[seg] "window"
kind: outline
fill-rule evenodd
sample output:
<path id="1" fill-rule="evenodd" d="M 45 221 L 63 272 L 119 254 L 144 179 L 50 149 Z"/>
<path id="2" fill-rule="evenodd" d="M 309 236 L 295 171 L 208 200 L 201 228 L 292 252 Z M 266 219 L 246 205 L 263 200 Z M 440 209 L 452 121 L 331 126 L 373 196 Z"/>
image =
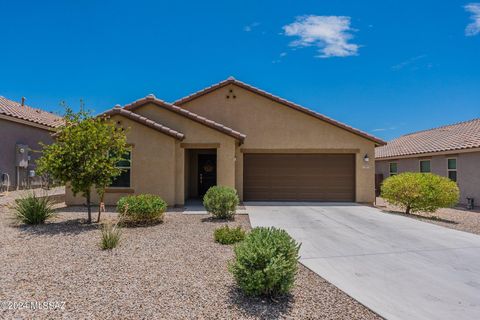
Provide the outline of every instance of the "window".
<path id="1" fill-rule="evenodd" d="M 447 159 L 447 168 L 448 178 L 452 179 L 451 180 L 456 182 L 457 180 L 457 159 L 455 158 L 449 158 L 451 159 Z"/>
<path id="2" fill-rule="evenodd" d="M 398 172 L 398 164 L 396 162 L 393 162 L 389 163 L 389 172 L 390 176 L 396 175 Z"/>
<path id="3" fill-rule="evenodd" d="M 130 183 L 131 163 L 131 152 L 127 152 L 117 164 L 116 167 L 122 169 L 122 171 L 120 175 L 115 178 L 114 179 L 111 184 L 110 187 L 130 187 Z"/>
<path id="4" fill-rule="evenodd" d="M 430 173 L 431 171 L 430 164 L 430 160 L 421 160 L 420 163 L 420 172 L 423 173 Z"/>

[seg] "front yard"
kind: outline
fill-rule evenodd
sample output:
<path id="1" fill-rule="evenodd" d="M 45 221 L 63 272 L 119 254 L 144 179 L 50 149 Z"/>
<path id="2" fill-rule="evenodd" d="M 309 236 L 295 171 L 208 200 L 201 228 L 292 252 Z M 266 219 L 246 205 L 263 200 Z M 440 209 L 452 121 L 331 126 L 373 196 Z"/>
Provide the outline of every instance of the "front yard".
<path id="1" fill-rule="evenodd" d="M 214 222 L 205 215 L 186 215 L 176 212 L 168 212 L 164 223 L 153 227 L 123 228 L 120 246 L 110 251 L 103 251 L 99 248 L 100 232 L 98 225 L 88 225 L 82 222 L 86 215 L 83 208 L 59 205 L 56 218 L 42 226 L 19 226 L 12 221 L 7 208 L 0 206 L 0 272 L 2 279 L 0 289 L 0 301 L 24 302 L 28 301 L 47 302 L 65 302 L 64 310 L 10 310 L 2 306 L 0 318 L 64 318 L 115 319 L 152 318 L 183 319 L 188 318 L 228 319 L 283 318 L 364 319 L 378 319 L 378 316 L 317 275 L 301 265 L 292 295 L 273 301 L 266 299 L 247 298 L 237 288 L 232 276 L 227 270 L 227 262 L 233 258 L 233 247 L 219 245 L 212 240 L 213 230 L 225 223 Z M 248 216 L 240 215 L 229 225 L 239 225 L 250 229 Z M 103 213 L 104 220 L 116 221 L 116 212 Z"/>
<path id="2" fill-rule="evenodd" d="M 402 215 L 404 216 L 439 225 L 449 228 L 459 230 L 476 234 L 480 234 L 480 211 L 477 207 L 475 210 L 467 210 L 461 207 L 447 208 L 443 208 L 439 209 L 434 213 L 418 212 L 407 215 L 399 208 L 389 204 L 381 198 L 377 198 L 376 205 L 381 210 L 386 213 Z"/>

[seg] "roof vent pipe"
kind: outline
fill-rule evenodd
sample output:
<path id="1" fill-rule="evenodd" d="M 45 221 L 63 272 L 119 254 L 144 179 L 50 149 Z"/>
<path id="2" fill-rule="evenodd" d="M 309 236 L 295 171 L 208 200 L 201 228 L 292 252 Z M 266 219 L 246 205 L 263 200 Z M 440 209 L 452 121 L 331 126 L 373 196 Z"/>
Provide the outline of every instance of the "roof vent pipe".
<path id="1" fill-rule="evenodd" d="M 24 97 L 22 97 L 21 100 L 21 106 L 25 106 L 25 102 L 26 98 Z"/>

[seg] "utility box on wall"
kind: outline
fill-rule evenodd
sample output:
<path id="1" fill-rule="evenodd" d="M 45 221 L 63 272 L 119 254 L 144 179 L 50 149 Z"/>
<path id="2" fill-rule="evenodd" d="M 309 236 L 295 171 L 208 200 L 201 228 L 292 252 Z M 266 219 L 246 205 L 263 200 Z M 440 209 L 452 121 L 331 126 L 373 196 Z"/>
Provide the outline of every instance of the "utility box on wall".
<path id="1" fill-rule="evenodd" d="M 16 167 L 22 168 L 26 168 L 28 167 L 29 153 L 29 149 L 28 145 L 24 145 L 18 144 L 16 146 L 16 151 L 15 149 L 16 154 L 15 159 L 16 159 L 15 163 Z"/>

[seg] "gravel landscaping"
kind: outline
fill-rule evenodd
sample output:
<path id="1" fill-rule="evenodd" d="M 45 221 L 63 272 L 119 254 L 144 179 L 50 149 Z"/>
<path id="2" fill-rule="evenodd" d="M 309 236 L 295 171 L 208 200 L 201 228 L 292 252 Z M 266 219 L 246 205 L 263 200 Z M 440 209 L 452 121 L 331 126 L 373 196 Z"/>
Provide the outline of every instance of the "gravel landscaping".
<path id="1" fill-rule="evenodd" d="M 384 212 L 392 214 L 397 214 L 416 219 L 426 222 L 435 224 L 450 228 L 468 232 L 476 234 L 480 234 L 480 209 L 476 208 L 475 210 L 467 210 L 463 208 L 443 208 L 434 213 L 417 212 L 409 215 L 407 215 L 399 208 L 389 204 L 381 198 L 377 198 L 376 206 Z"/>
<path id="2" fill-rule="evenodd" d="M 46 225 L 38 226 L 19 226 L 12 221 L 6 207 L 0 206 L 0 273 L 2 277 L 0 289 L 0 301 L 12 301 L 65 302 L 64 309 L 50 310 L 6 310 L 3 304 L 0 309 L 0 318 L 126 319 L 145 318 L 185 319 L 190 318 L 215 319 L 275 319 L 279 318 L 304 319 L 380 319 L 377 315 L 301 265 L 294 290 L 290 296 L 271 301 L 266 299 L 246 298 L 236 287 L 231 274 L 227 272 L 227 262 L 233 258 L 233 247 L 216 244 L 213 240 L 213 229 L 226 223 L 214 222 L 205 215 L 188 215 L 170 211 L 166 216 L 165 223 L 155 226 L 123 229 L 120 245 L 111 251 L 103 251 L 99 248 L 100 234 L 99 225 L 88 225 L 83 222 L 86 215 L 83 208 L 75 207 L 69 208 L 59 205 L 57 217 Z M 249 228 L 248 216 L 240 215 L 228 225 Z M 117 220 L 114 211 L 103 214 L 104 220 Z"/>

